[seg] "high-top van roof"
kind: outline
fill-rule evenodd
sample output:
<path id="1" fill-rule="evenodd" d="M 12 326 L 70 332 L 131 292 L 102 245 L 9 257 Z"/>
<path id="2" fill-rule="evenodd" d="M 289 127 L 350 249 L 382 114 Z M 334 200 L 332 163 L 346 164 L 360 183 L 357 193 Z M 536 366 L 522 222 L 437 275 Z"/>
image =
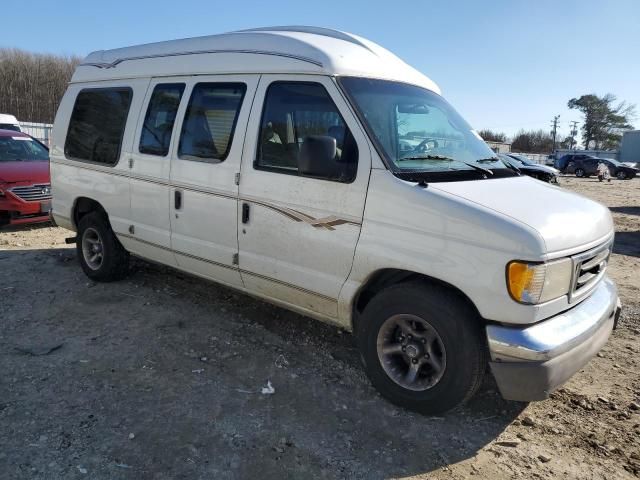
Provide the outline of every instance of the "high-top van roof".
<path id="1" fill-rule="evenodd" d="M 345 75 L 394 80 L 418 85 L 438 93 L 440 89 L 434 82 L 387 50 L 372 42 L 356 35 L 324 28 L 300 26 L 266 27 L 215 35 L 168 41 L 94 52 L 88 55 L 75 71 L 71 83 L 154 76 L 209 74 L 276 73 L 311 73 L 331 75 Z"/>

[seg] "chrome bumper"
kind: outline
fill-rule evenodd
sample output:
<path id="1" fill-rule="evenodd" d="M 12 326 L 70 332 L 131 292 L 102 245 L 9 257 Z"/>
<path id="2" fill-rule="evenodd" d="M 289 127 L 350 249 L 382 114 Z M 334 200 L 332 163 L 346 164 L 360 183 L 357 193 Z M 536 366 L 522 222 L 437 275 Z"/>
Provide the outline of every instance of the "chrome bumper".
<path id="1" fill-rule="evenodd" d="M 501 393 L 505 399 L 524 401 L 542 400 L 579 370 L 603 347 L 616 323 L 620 310 L 620 303 L 615 284 L 606 276 L 587 299 L 571 309 L 554 317 L 527 327 L 513 327 L 501 325 L 487 325 L 486 330 L 491 359 L 490 365 Z"/>

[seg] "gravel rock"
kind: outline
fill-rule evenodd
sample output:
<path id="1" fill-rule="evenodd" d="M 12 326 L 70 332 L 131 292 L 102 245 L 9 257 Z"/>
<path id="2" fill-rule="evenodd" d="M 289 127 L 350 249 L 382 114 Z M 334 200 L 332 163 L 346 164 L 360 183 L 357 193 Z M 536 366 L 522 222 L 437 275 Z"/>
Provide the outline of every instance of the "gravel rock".
<path id="1" fill-rule="evenodd" d="M 495 444 L 501 446 L 506 447 L 510 447 L 514 448 L 523 442 L 521 440 L 517 438 L 512 438 L 514 439 L 507 439 L 496 441 Z"/>

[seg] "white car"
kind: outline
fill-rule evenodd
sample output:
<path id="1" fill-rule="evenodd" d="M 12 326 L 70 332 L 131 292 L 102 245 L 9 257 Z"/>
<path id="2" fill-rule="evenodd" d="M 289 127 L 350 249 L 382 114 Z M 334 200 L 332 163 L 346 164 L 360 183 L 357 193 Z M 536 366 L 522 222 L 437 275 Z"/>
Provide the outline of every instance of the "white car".
<path id="1" fill-rule="evenodd" d="M 127 274 L 130 253 L 212 280 L 354 332 L 370 379 L 383 395 L 398 404 L 427 414 L 447 410 L 472 397 L 489 365 L 504 398 L 525 401 L 542 399 L 586 364 L 606 342 L 620 311 L 617 290 L 605 273 L 614 235 L 611 213 L 601 204 L 521 175 L 506 167 L 440 94 L 439 86 L 385 49 L 361 37 L 332 30 L 308 27 L 275 27 L 95 52 L 78 65 L 55 118 L 51 159 L 54 221 L 75 232 L 79 263 L 91 280 L 114 281 Z M 422 138 L 414 144 L 400 138 Z"/>
<path id="2" fill-rule="evenodd" d="M 20 132 L 22 131 L 21 127 L 19 122 L 14 115 L 4 114 L 0 114 L 0 130 L 10 130 Z"/>

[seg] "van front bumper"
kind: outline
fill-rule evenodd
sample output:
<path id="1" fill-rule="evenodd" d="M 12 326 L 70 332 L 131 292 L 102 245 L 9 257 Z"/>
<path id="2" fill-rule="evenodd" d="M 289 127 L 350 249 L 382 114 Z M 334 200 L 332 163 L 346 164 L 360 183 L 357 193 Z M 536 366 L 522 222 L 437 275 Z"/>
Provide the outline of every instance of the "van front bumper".
<path id="1" fill-rule="evenodd" d="M 615 328 L 621 308 L 615 284 L 606 276 L 588 298 L 569 310 L 546 320 L 523 328 L 491 324 L 486 327 L 487 336 L 491 359 L 490 366 L 501 394 L 506 400 L 527 401 L 542 400 L 588 363 L 591 358 L 604 346 L 611 332 Z"/>

